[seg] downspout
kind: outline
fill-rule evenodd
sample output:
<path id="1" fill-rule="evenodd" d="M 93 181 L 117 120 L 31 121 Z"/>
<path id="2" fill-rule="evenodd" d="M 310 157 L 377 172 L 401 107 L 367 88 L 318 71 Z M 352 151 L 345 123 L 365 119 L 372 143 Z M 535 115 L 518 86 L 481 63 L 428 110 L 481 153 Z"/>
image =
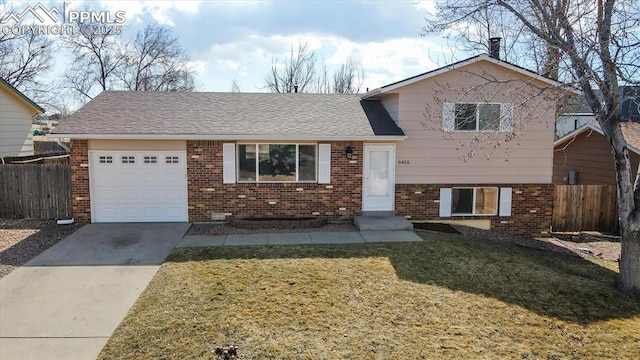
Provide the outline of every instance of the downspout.
<path id="1" fill-rule="evenodd" d="M 70 225 L 74 223 L 74 218 L 70 218 L 72 219 L 63 219 L 57 220 L 57 225 Z M 62 142 L 60 137 L 56 138 L 57 144 L 61 147 L 62 147 L 69 155 L 71 151 L 70 147 L 68 147 L 64 144 Z"/>
<path id="2" fill-rule="evenodd" d="M 61 147 L 68 153 L 72 152 L 71 151 L 70 147 L 68 147 L 64 144 L 62 142 L 60 137 L 56 138 L 57 144 Z"/>

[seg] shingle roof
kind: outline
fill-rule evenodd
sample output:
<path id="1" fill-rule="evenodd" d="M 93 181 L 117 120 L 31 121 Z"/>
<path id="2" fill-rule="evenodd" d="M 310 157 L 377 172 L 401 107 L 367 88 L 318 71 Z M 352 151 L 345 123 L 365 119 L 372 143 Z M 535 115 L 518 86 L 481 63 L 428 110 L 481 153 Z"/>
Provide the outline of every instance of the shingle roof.
<path id="1" fill-rule="evenodd" d="M 373 130 L 376 135 L 386 135 L 405 136 L 404 132 L 398 127 L 382 104 L 380 100 L 362 100 L 361 105 L 364 110 L 366 115 Z"/>
<path id="2" fill-rule="evenodd" d="M 150 92 L 106 91 L 97 96 L 55 129 L 54 134 L 77 135 L 83 134 L 156 135 L 181 135 L 187 138 L 191 135 L 231 136 L 289 137 L 327 137 L 336 138 L 371 137 L 376 136 L 358 95 L 320 94 L 293 93 L 289 94 L 258 93 Z M 377 114 L 376 119 L 385 117 Z"/>

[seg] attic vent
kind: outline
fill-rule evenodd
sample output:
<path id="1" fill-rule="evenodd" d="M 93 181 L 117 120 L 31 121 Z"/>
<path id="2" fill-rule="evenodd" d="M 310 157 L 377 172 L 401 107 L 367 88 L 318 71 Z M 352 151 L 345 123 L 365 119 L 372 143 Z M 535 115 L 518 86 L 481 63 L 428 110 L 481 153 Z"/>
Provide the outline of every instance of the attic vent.
<path id="1" fill-rule="evenodd" d="M 199 140 L 195 141 L 195 146 L 200 147 L 213 147 L 214 145 L 214 141 L 212 140 Z"/>

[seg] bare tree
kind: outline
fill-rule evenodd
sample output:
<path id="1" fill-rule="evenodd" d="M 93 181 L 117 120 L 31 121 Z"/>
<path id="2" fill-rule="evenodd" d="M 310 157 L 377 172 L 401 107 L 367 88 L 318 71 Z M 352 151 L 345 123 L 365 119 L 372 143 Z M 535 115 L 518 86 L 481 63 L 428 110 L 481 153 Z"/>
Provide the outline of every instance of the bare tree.
<path id="1" fill-rule="evenodd" d="M 332 93 L 354 94 L 359 92 L 362 86 L 364 79 L 364 71 L 361 64 L 354 62 L 350 57 L 345 63 L 341 64 L 338 70 L 333 75 L 333 86 Z"/>
<path id="2" fill-rule="evenodd" d="M 242 92 L 241 86 L 240 85 L 236 79 L 233 79 L 231 86 L 231 92 Z"/>
<path id="3" fill-rule="evenodd" d="M 28 31 L 17 35 L 0 33 L 0 76 L 11 85 L 26 93 L 39 98 L 39 94 L 47 90 L 42 77 L 51 69 L 53 62 L 54 41 L 46 36 L 35 33 L 31 31 Z"/>
<path id="4" fill-rule="evenodd" d="M 350 58 L 338 68 L 331 76 L 324 60 L 318 62 L 316 53 L 309 49 L 308 44 L 300 42 L 295 50 L 292 44 L 289 59 L 273 59 L 271 70 L 265 78 L 266 88 L 273 92 L 279 93 L 302 92 L 327 93 L 358 93 L 364 80 L 364 71 L 361 65 Z"/>
<path id="5" fill-rule="evenodd" d="M 454 4 L 451 0 L 440 3 L 439 11 L 435 16 L 427 17 L 427 25 L 423 27 L 423 33 L 443 33 L 448 38 L 454 41 L 454 48 L 470 52 L 490 52 L 489 38 L 498 37 L 502 39 L 501 58 L 506 61 L 536 70 L 547 77 L 558 80 L 560 76 L 562 54 L 556 47 L 546 43 L 532 33 L 519 19 L 506 9 L 498 6 L 486 6 L 487 0 L 477 2 L 464 1 Z M 548 34 L 558 27 L 557 21 L 550 24 L 538 23 Z M 569 0 L 557 0 L 563 4 L 567 4 Z"/>
<path id="6" fill-rule="evenodd" d="M 107 29 L 103 32 L 80 31 L 78 35 L 70 35 L 64 38 L 66 46 L 74 56 L 72 63 L 66 71 L 65 78 L 69 87 L 84 100 L 91 99 L 101 91 L 111 89 L 118 80 L 116 74 L 119 68 L 125 61 L 124 45 L 115 29 Z M 82 29 L 92 29 L 89 25 Z"/>
<path id="7" fill-rule="evenodd" d="M 126 89 L 140 91 L 192 91 L 194 87 L 194 73 L 188 64 L 189 59 L 180 45 L 177 37 L 173 36 L 170 29 L 156 24 L 151 24 L 137 34 L 134 40 L 129 44 L 122 63 L 116 70 L 116 74 Z"/>
<path id="8" fill-rule="evenodd" d="M 265 78 L 265 82 L 266 88 L 275 93 L 305 92 L 310 89 L 313 85 L 316 69 L 316 54 L 311 50 L 306 42 L 299 42 L 296 49 L 291 44 L 290 55 L 288 59 L 274 59 L 272 62 L 271 70 Z"/>
<path id="9" fill-rule="evenodd" d="M 575 86 L 581 90 L 611 147 L 615 163 L 622 250 L 619 265 L 620 271 L 616 281 L 617 288 L 640 302 L 640 184 L 638 174 L 632 173 L 628 147 L 621 130 L 619 113 L 621 100 L 618 84 L 636 85 L 640 83 L 640 33 L 636 30 L 640 19 L 640 2 L 629 0 L 602 0 L 582 2 L 563 0 L 525 0 L 516 2 L 504 0 L 445 0 L 439 4 L 439 10 L 435 17 L 453 26 L 470 14 L 487 9 L 503 9 L 516 18 L 534 36 L 550 49 L 555 49 L 568 59 L 568 63 Z"/>
<path id="10" fill-rule="evenodd" d="M 178 40 L 168 28 L 153 24 L 138 33 L 132 41 L 128 42 L 122 37 L 117 28 L 108 28 L 103 32 L 82 32 L 78 35 L 70 35 L 65 38 L 66 47 L 74 54 L 74 60 L 67 70 L 65 76 L 65 82 L 69 88 L 83 100 L 91 99 L 101 91 L 108 90 L 161 91 L 191 91 L 195 88 L 194 71 L 188 64 L 189 59 L 179 44 Z M 91 28 L 83 25 L 82 29 Z"/>

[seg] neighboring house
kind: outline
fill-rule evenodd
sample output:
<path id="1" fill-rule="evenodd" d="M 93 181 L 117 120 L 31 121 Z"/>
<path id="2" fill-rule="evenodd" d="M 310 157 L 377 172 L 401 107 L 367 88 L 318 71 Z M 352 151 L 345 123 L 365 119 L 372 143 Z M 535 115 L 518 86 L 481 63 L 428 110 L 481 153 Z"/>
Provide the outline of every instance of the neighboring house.
<path id="1" fill-rule="evenodd" d="M 591 109 L 582 95 L 577 95 L 564 98 L 561 103 L 558 118 L 556 122 L 556 140 L 596 120 Z M 621 122 L 640 122 L 640 87 L 636 86 L 620 86 L 620 92 L 621 102 L 619 112 Z"/>
<path id="2" fill-rule="evenodd" d="M 78 221 L 106 222 L 179 221 L 203 222 L 234 217 L 324 216 L 330 220 L 349 220 L 364 211 L 394 211 L 414 220 L 469 221 L 517 234 L 540 235 L 550 229 L 553 191 L 552 172 L 556 90 L 540 95 L 541 89 L 562 85 L 523 69 L 483 54 L 439 69 L 367 92 L 363 95 L 315 94 L 103 92 L 55 129 L 51 136 L 72 138 L 71 156 L 74 214 Z"/>
<path id="3" fill-rule="evenodd" d="M 593 121 L 557 140 L 554 145 L 553 184 L 569 184 L 586 185 L 591 184 L 612 185 L 616 184 L 614 160 L 611 147 L 597 123 Z M 638 165 L 640 161 L 640 123 L 634 122 L 620 122 L 621 128 L 628 146 L 633 176 L 637 173 Z"/>
<path id="4" fill-rule="evenodd" d="M 0 157 L 12 157 L 33 155 L 34 153 L 31 129 L 33 116 L 44 112 L 44 110 L 30 99 L 8 83 L 4 79 L 0 78 Z"/>

